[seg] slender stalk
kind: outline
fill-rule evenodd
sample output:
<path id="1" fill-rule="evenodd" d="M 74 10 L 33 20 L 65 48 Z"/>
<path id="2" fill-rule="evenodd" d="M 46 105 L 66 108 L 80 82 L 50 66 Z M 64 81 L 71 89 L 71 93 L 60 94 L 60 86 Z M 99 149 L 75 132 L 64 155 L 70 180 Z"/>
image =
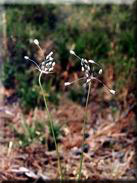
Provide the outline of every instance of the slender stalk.
<path id="1" fill-rule="evenodd" d="M 87 119 L 87 108 L 90 94 L 91 86 L 91 82 L 89 82 L 89 86 L 88 91 L 86 102 L 85 111 L 86 109 L 84 118 L 83 131 L 83 139 L 82 146 L 84 146 L 85 140 L 86 125 Z M 77 177 L 78 181 L 81 177 L 82 172 L 82 168 L 83 162 L 84 152 L 82 151 L 80 159 L 80 166 L 78 172 L 78 177 L 77 175 L 78 179 Z"/>
<path id="2" fill-rule="evenodd" d="M 39 83 L 42 93 L 45 105 L 47 112 L 50 125 L 53 137 L 56 149 L 57 156 L 58 160 L 58 166 L 60 173 L 61 180 L 63 180 L 63 176 L 61 164 L 59 150 L 58 151 L 58 146 L 55 135 L 53 125 L 53 121 L 50 114 L 47 103 L 46 98 L 44 94 L 44 90 L 42 86 L 41 81 L 42 72 L 40 72 L 39 77 Z"/>

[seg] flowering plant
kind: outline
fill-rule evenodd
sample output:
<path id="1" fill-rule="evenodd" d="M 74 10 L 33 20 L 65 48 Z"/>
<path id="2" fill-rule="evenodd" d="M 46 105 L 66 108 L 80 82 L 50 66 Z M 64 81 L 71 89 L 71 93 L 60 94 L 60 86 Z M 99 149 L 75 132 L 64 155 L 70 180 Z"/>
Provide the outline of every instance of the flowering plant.
<path id="1" fill-rule="evenodd" d="M 98 75 L 102 74 L 102 68 L 99 64 L 92 60 L 87 60 L 83 58 L 81 58 L 77 55 L 76 54 L 73 50 L 70 50 L 70 54 L 71 54 L 77 57 L 81 62 L 81 69 L 83 73 L 84 71 L 84 76 L 78 79 L 71 82 L 65 82 L 65 86 L 68 86 L 76 82 L 81 80 L 85 80 L 83 87 L 84 85 L 84 87 L 88 86 L 88 92 L 86 102 L 86 107 L 85 105 L 86 110 L 84 119 L 83 130 L 83 139 L 82 146 L 84 146 L 85 140 L 86 123 L 87 119 L 87 109 L 89 98 L 91 87 L 91 82 L 92 80 L 96 80 L 104 85 L 110 93 L 114 95 L 115 94 L 115 90 L 111 89 L 104 84 L 101 80 L 94 76 L 94 66 L 92 69 L 91 64 L 93 64 L 99 67 Z M 81 177 L 82 172 L 83 158 L 84 154 L 82 150 L 80 161 L 80 165 L 77 175 L 78 181 Z"/>
<path id="2" fill-rule="evenodd" d="M 57 143 L 55 134 L 53 125 L 53 121 L 50 113 L 48 107 L 46 99 L 44 94 L 44 90 L 41 83 L 41 78 L 42 74 L 47 74 L 54 73 L 50 71 L 53 71 L 55 64 L 53 57 L 52 58 L 53 52 L 51 51 L 46 57 L 45 59 L 44 52 L 41 47 L 40 48 L 39 42 L 36 38 L 34 41 L 34 44 L 36 44 L 42 53 L 44 57 L 44 61 L 40 64 L 36 64 L 38 63 L 36 62 L 28 57 L 29 56 L 24 56 L 25 59 L 30 61 L 34 63 L 36 66 L 36 67 L 39 71 L 40 72 L 39 77 L 39 83 L 42 93 L 44 101 L 48 116 L 49 120 L 49 124 L 51 128 L 52 133 L 54 142 L 55 144 L 56 150 L 58 161 L 58 167 L 60 174 L 62 180 L 63 178 L 62 169 L 61 167 L 60 156 L 58 148 L 58 144 Z"/>
<path id="3" fill-rule="evenodd" d="M 73 50 L 70 50 L 70 54 L 75 55 L 81 62 L 81 69 L 84 73 L 84 77 L 80 78 L 77 80 L 70 82 L 65 82 L 65 86 L 68 86 L 75 82 L 79 81 L 80 80 L 85 80 L 85 82 L 83 86 L 86 87 L 92 80 L 96 80 L 101 83 L 108 89 L 111 94 L 115 94 L 115 90 L 113 90 L 109 88 L 100 80 L 96 77 L 94 75 L 93 69 L 94 70 L 93 68 L 92 70 L 90 64 L 94 64 L 98 66 L 100 68 L 98 73 L 101 74 L 102 74 L 102 70 L 101 66 L 94 61 L 92 60 L 88 60 L 81 58 L 77 55 L 76 54 Z"/>

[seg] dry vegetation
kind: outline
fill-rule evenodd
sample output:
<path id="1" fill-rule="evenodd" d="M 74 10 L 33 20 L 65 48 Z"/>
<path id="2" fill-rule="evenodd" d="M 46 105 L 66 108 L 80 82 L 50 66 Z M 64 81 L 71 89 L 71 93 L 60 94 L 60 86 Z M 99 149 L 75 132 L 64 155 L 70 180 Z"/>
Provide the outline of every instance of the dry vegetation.
<path id="1" fill-rule="evenodd" d="M 134 167 L 135 166 L 134 161 L 135 152 L 134 145 L 135 139 L 134 134 L 135 120 L 135 116 L 132 110 L 134 105 L 130 104 L 126 109 L 121 110 L 118 104 L 116 111 L 112 111 L 112 105 L 101 107 L 101 101 L 93 100 L 92 97 L 90 103 L 88 106 L 88 118 L 86 138 L 86 142 L 83 148 L 84 152 L 84 162 L 82 174 L 84 179 L 126 179 L 130 180 L 135 178 Z M 44 179 L 58 178 L 57 163 L 57 159 L 54 144 L 48 130 L 47 124 L 47 116 L 45 111 L 37 109 L 22 117 L 22 112 L 18 105 L 13 106 L 6 106 L 1 117 L 1 129 L 3 133 L 1 140 L 1 153 L 0 157 L 1 161 L 0 170 L 1 177 L 3 180 L 10 179 L 23 179 L 23 180 L 31 178 L 38 179 L 38 177 L 42 177 Z M 61 157 L 62 165 L 66 180 L 67 179 L 75 179 L 76 171 L 78 169 L 81 150 L 82 136 L 82 125 L 85 108 L 69 100 L 64 97 L 61 103 L 55 110 L 52 104 L 50 109 L 56 124 L 62 127 L 61 128 L 58 140 Z M 13 125 L 19 134 L 23 134 L 26 133 L 26 138 L 30 138 L 30 142 L 28 139 L 28 145 L 23 146 L 17 135 L 13 129 Z M 30 131 L 27 137 L 27 133 L 22 125 L 22 119 L 30 127 L 35 129 L 34 138 Z M 42 123 L 44 128 L 42 132 L 38 127 L 35 128 L 37 123 Z M 40 143 L 45 139 L 46 139 L 44 143 Z M 26 171 L 22 168 L 26 168 Z M 29 172 L 28 174 L 24 171 Z"/>

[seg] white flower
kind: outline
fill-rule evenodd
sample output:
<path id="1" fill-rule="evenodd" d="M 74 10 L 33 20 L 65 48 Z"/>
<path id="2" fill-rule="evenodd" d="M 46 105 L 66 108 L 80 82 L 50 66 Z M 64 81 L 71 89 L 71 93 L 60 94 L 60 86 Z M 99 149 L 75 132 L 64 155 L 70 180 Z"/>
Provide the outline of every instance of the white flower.
<path id="1" fill-rule="evenodd" d="M 70 50 L 70 54 L 75 55 L 75 52 L 72 50 Z"/>
<path id="2" fill-rule="evenodd" d="M 49 67 L 49 72 L 53 70 L 54 68 L 52 66 L 50 69 Z"/>
<path id="3" fill-rule="evenodd" d="M 84 67 L 82 67 L 82 71 L 84 71 Z"/>
<path id="4" fill-rule="evenodd" d="M 50 57 L 49 60 L 52 61 L 53 59 L 53 57 Z"/>
<path id="5" fill-rule="evenodd" d="M 68 82 L 65 82 L 64 85 L 66 86 L 68 86 L 72 83 Z"/>
<path id="6" fill-rule="evenodd" d="M 55 62 L 53 62 L 52 64 L 53 68 L 55 66 Z"/>
<path id="7" fill-rule="evenodd" d="M 99 72 L 99 74 L 102 74 L 102 69 L 100 69 Z"/>
<path id="8" fill-rule="evenodd" d="M 49 73 L 54 69 L 55 63 L 53 60 L 54 60 L 53 57 L 50 56 L 54 53 L 51 51 L 47 56 L 45 59 L 40 65 L 35 62 L 35 61 L 31 59 L 27 56 L 24 56 L 24 59 L 28 60 L 34 63 L 39 71 L 42 73 L 48 74 Z M 41 50 L 44 56 L 44 53 L 42 49 L 39 44 L 39 42 L 36 38 L 34 41 L 34 42 L 38 47 L 40 50 L 40 52 Z"/>
<path id="9" fill-rule="evenodd" d="M 28 56 L 24 56 L 24 59 L 28 60 L 30 58 Z"/>
<path id="10" fill-rule="evenodd" d="M 33 42 L 37 45 L 39 45 L 39 41 L 36 39 L 35 38 Z"/>
<path id="11" fill-rule="evenodd" d="M 53 53 L 54 52 L 50 52 L 46 57 L 46 59 L 48 59 L 53 58 L 51 56 Z"/>
<path id="12" fill-rule="evenodd" d="M 115 95 L 116 91 L 114 90 L 109 90 L 111 94 Z"/>
<path id="13" fill-rule="evenodd" d="M 91 77 L 90 79 L 88 79 L 87 78 L 86 83 L 89 83 L 91 81 Z"/>
<path id="14" fill-rule="evenodd" d="M 94 64 L 95 64 L 99 67 L 102 67 L 94 61 L 92 60 L 88 60 L 88 61 L 85 59 L 81 58 L 77 55 L 75 53 L 73 50 L 70 50 L 70 54 L 72 54 L 76 56 L 81 62 L 81 68 L 84 73 L 84 77 L 82 78 L 80 78 L 71 82 L 67 82 L 66 81 L 65 86 L 67 86 L 80 80 L 84 80 L 85 78 L 85 82 L 83 86 L 86 87 L 89 83 L 90 82 L 93 80 L 95 80 L 103 84 L 107 89 L 110 93 L 114 95 L 116 93 L 115 90 L 113 90 L 107 87 L 102 81 L 95 77 L 94 78 L 94 73 L 91 69 L 89 65 L 89 63 Z M 101 68 L 98 73 L 98 74 L 102 74 L 102 68 Z"/>
<path id="15" fill-rule="evenodd" d="M 89 60 L 89 63 L 93 63 L 92 64 L 96 62 L 92 60 Z"/>

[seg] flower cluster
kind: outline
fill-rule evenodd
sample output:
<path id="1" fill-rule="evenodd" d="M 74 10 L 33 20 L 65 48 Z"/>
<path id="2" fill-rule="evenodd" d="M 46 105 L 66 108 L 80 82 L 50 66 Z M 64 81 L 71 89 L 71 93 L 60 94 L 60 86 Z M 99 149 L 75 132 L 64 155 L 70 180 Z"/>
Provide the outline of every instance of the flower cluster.
<path id="1" fill-rule="evenodd" d="M 77 57 L 81 62 L 81 69 L 84 73 L 84 77 L 80 78 L 77 80 L 70 82 L 65 82 L 65 86 L 68 86 L 75 82 L 80 81 L 78 80 L 83 80 L 84 78 L 85 82 L 83 86 L 84 86 L 84 87 L 88 85 L 92 80 L 96 80 L 101 83 L 108 89 L 111 94 L 115 94 L 115 90 L 113 90 L 109 88 L 100 80 L 94 76 L 94 72 L 92 71 L 91 66 L 90 64 L 94 64 L 98 66 L 100 68 L 98 73 L 101 74 L 102 74 L 102 70 L 101 66 L 94 61 L 92 60 L 88 60 L 88 61 L 85 59 L 81 58 L 77 55 L 76 54 L 73 50 L 70 50 L 70 54 L 71 54 Z"/>
<path id="2" fill-rule="evenodd" d="M 102 74 L 102 68 L 99 64 L 92 60 L 87 60 L 83 58 L 81 58 L 77 55 L 76 54 L 73 50 L 70 50 L 70 54 L 74 55 L 75 56 L 79 59 L 81 64 L 81 69 L 83 73 L 84 71 L 84 77 L 80 78 L 77 80 L 70 82 L 65 82 L 65 86 L 68 86 L 75 82 L 79 81 L 80 80 L 85 80 L 84 85 L 82 86 L 86 87 L 92 80 L 95 80 L 101 83 L 108 89 L 111 94 L 115 94 L 115 90 L 113 90 L 109 88 L 100 80 L 96 77 L 94 75 L 94 70 L 93 72 L 94 68 L 93 65 L 90 64 L 93 64 L 99 67 L 99 71 L 98 74 Z M 40 64 L 38 64 L 33 60 L 31 59 L 27 56 L 24 57 L 25 59 L 30 61 L 34 63 L 39 71 L 42 73 L 48 74 L 53 72 L 50 71 L 53 71 L 55 64 L 53 57 L 52 58 L 53 52 L 51 52 L 46 56 L 47 57 L 43 59 L 45 60 Z M 44 53 L 42 49 L 39 44 L 39 42 L 36 38 L 34 41 L 34 44 L 36 44 L 43 54 L 44 57 L 44 54 Z"/>
<path id="3" fill-rule="evenodd" d="M 24 56 L 25 59 L 30 61 L 34 63 L 39 71 L 42 73 L 48 74 L 52 72 L 51 71 L 54 69 L 55 63 L 53 57 L 52 58 L 53 52 L 50 52 L 46 57 L 45 59 L 44 57 L 44 61 L 40 64 L 38 64 L 33 60 L 28 57 L 29 56 Z M 39 44 L 39 42 L 36 38 L 34 41 L 34 45 L 35 43 L 42 52 L 44 56 L 44 53 L 42 49 Z"/>

